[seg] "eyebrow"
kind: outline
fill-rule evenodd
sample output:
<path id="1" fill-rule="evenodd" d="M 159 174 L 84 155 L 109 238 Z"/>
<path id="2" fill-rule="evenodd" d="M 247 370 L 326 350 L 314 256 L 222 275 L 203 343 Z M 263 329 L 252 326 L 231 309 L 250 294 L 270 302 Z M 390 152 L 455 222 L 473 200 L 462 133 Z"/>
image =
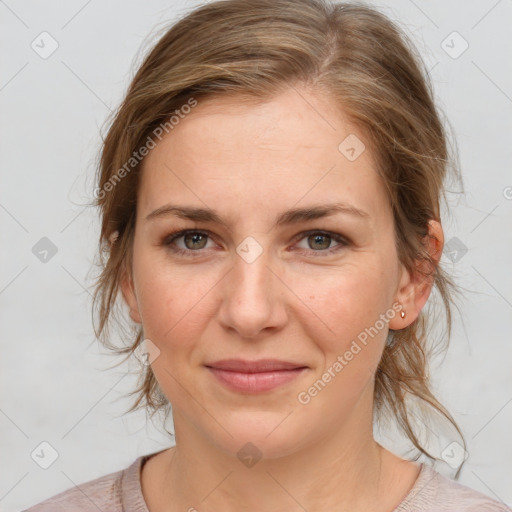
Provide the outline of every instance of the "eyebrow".
<path id="1" fill-rule="evenodd" d="M 338 213 L 349 215 L 359 218 L 369 220 L 371 217 L 367 212 L 347 203 L 331 203 L 333 204 L 318 205 L 302 208 L 291 209 L 280 214 L 274 223 L 274 227 L 296 224 L 334 215 Z M 227 224 L 216 211 L 209 208 L 202 208 L 167 204 L 158 208 L 147 215 L 145 219 L 146 222 L 157 218 L 173 215 L 183 219 L 199 222 L 210 222 L 220 224 L 227 226 Z"/>

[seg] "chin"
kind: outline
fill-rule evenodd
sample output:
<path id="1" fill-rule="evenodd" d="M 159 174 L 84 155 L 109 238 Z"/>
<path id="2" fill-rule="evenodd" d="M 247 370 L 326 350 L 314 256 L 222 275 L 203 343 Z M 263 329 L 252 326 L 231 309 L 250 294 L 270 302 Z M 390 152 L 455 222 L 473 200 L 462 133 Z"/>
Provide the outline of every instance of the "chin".
<path id="1" fill-rule="evenodd" d="M 217 430 L 214 441 L 217 446 L 230 455 L 242 460 L 245 456 L 268 459 L 274 459 L 286 456 L 297 451 L 301 445 L 306 444 L 305 431 L 296 424 L 297 418 L 292 414 L 287 418 L 288 412 L 251 411 L 253 412 L 234 412 L 229 416 L 224 417 L 222 424 L 229 433 L 221 429 Z"/>

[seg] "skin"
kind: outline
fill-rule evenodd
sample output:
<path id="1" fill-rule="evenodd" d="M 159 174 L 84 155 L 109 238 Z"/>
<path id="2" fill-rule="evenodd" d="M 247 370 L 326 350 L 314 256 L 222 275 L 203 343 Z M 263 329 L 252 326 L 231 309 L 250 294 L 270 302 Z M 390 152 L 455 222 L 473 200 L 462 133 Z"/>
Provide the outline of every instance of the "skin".
<path id="1" fill-rule="evenodd" d="M 362 132 L 336 111 L 330 99 L 311 90 L 290 88 L 265 103 L 247 102 L 240 97 L 204 99 L 145 157 L 139 191 L 132 266 L 122 279 L 122 291 L 134 322 L 142 323 L 145 335 L 160 351 L 151 368 L 172 406 L 177 445 L 154 456 L 144 466 L 141 479 L 144 497 L 151 512 L 189 511 L 270 511 L 309 510 L 389 511 L 395 508 L 412 487 L 419 473 L 419 465 L 399 458 L 373 440 L 372 421 L 374 378 L 389 329 L 403 329 L 417 318 L 431 291 L 432 281 L 406 271 L 397 257 L 392 212 L 369 149 L 350 162 L 337 148 L 350 133 L 365 141 Z M 224 358 L 274 358 L 301 363 L 309 368 L 294 380 L 274 390 L 252 395 L 228 390 L 216 380 L 204 364 Z M 396 314 L 308 404 L 300 404 L 296 396 L 311 387 L 364 329 L 371 326 L 398 301 L 402 304 L 406 317 Z M 283 210 L 342 201 L 368 212 L 369 219 L 340 214 L 294 225 L 273 227 L 274 220 Z M 185 220 L 171 215 L 146 221 L 147 214 L 168 203 L 210 208 L 219 212 L 226 224 Z M 183 229 L 208 230 L 210 237 L 201 242 L 182 237 L 173 244 L 192 256 L 178 255 L 163 243 L 171 232 Z M 249 264 L 235 250 L 248 235 L 257 240 L 263 253 Z M 440 223 L 431 220 L 428 248 L 438 262 L 444 241 Z M 263 457 L 253 467 L 245 467 L 236 454 L 248 441 L 257 447 Z M 312 230 L 329 232 L 318 241 L 303 233 Z M 336 232 L 348 240 L 345 246 L 327 234 Z"/>

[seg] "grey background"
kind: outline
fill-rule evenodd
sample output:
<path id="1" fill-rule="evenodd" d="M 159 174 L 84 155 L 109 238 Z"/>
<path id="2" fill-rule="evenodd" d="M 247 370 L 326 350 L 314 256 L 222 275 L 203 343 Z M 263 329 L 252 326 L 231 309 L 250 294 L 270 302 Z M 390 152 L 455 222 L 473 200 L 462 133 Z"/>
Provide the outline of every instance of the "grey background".
<path id="1" fill-rule="evenodd" d="M 109 111 L 118 105 L 143 52 L 155 41 L 159 30 L 201 2 L 127 1 L 0 1 L 0 64 L 1 148 L 0 224 L 2 229 L 0 285 L 1 354 L 0 395 L 0 510 L 17 511 L 80 483 L 126 467 L 138 456 L 174 444 L 142 413 L 123 414 L 130 401 L 121 397 L 135 385 L 137 361 L 109 370 L 115 360 L 95 343 L 91 320 L 91 269 L 97 245 L 98 222 L 94 211 L 82 205 L 90 201 L 101 128 Z M 454 334 L 447 354 L 437 358 L 431 372 L 435 391 L 462 427 L 468 443 L 468 457 L 459 482 L 512 505 L 510 428 L 512 417 L 511 339 L 512 317 L 512 208 L 511 137 L 512 106 L 511 39 L 512 1 L 401 1 L 375 3 L 414 37 L 433 78 L 438 102 L 453 126 L 459 149 L 467 196 L 449 195 L 451 215 L 444 219 L 445 238 L 458 253 L 444 253 L 442 261 L 466 290 L 461 317 L 457 316 Z M 43 441 L 49 443 L 60 455 L 48 469 L 42 469 L 30 456 Z M 43 263 L 32 250 L 43 236 L 49 238 L 58 251 Z M 34 40 L 42 53 L 51 49 L 52 40 L 39 35 L 46 30 L 59 45 L 55 52 L 43 59 L 31 46 Z M 438 452 L 446 446 L 446 439 L 439 432 Z M 395 439 L 388 447 L 400 453 L 401 443 Z M 470 46 L 460 56 L 464 41 L 452 32 L 457 31 Z M 446 463 L 437 468 L 445 474 L 453 473 Z"/>

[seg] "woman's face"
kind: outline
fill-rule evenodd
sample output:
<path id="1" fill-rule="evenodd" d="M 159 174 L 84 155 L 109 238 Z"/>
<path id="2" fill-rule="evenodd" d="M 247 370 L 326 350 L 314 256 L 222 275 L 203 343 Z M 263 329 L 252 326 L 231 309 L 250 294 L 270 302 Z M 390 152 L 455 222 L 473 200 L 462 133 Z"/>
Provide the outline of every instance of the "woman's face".
<path id="1" fill-rule="evenodd" d="M 144 337 L 153 344 L 152 368 L 161 388 L 172 404 L 176 433 L 191 432 L 234 454 L 250 441 L 267 457 L 277 457 L 350 429 L 371 431 L 374 375 L 389 329 L 407 326 L 398 314 L 396 299 L 407 277 L 396 254 L 392 213 L 369 150 L 363 148 L 364 138 L 359 130 L 335 113 L 334 105 L 304 90 L 290 89 L 264 104 L 247 104 L 234 97 L 202 101 L 161 140 L 144 161 L 139 193 L 133 252 L 132 281 L 124 280 L 123 290 L 133 320 L 143 323 Z M 250 362 L 271 359 L 287 362 L 299 370 L 279 370 L 251 375 L 219 368 L 221 360 L 240 359 Z M 330 211 L 328 215 L 311 216 L 286 213 L 323 207 Z M 193 220 L 172 213 L 171 207 L 202 211 Z M 172 233 L 183 230 L 197 231 L 172 240 Z M 168 213 L 149 215 L 164 206 Z M 328 209 L 335 204 L 344 206 L 336 211 Z"/>

